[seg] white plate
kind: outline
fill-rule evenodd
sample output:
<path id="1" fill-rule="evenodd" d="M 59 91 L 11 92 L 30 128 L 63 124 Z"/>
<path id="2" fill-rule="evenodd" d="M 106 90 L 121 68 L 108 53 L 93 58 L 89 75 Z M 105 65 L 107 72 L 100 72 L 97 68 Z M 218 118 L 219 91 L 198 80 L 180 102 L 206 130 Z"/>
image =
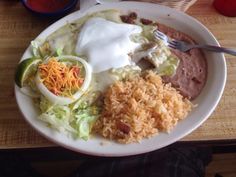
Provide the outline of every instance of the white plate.
<path id="1" fill-rule="evenodd" d="M 190 114 L 187 118 L 179 123 L 170 134 L 161 133 L 161 134 L 152 138 L 143 140 L 141 143 L 136 143 L 125 145 L 105 140 L 95 136 L 91 137 L 88 141 L 72 139 L 63 134 L 48 128 L 44 123 L 37 119 L 38 113 L 33 104 L 32 99 L 22 94 L 16 86 L 15 89 L 15 93 L 18 105 L 26 120 L 42 135 L 55 143 L 71 150 L 91 155 L 106 156 L 124 156 L 144 153 L 164 147 L 179 140 L 190 133 L 198 127 L 209 117 L 216 107 L 220 99 L 224 89 L 226 78 L 226 63 L 223 54 L 205 52 L 208 64 L 208 77 L 207 82 L 199 97 L 193 102 L 199 105 L 190 113 Z M 119 9 L 125 12 L 129 12 L 133 11 L 137 12 L 140 17 L 152 19 L 186 33 L 194 38 L 199 43 L 205 43 L 219 46 L 219 44 L 213 35 L 199 22 L 193 18 L 185 14 L 170 8 L 154 4 L 135 2 L 121 2 L 109 4 L 99 5 L 93 7 L 82 13 L 78 11 L 67 16 L 53 24 L 41 33 L 37 38 L 43 39 L 65 24 L 81 17 L 88 13 L 109 9 Z M 29 57 L 31 54 L 28 47 L 23 56 L 22 59 Z"/>

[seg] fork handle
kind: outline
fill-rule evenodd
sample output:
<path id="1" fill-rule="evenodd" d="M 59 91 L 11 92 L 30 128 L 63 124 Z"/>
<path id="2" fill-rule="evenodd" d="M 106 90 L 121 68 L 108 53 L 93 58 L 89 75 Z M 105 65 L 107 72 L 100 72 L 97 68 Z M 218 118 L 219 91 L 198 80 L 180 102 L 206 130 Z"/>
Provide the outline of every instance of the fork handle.
<path id="1" fill-rule="evenodd" d="M 221 47 L 209 45 L 197 45 L 194 47 L 205 49 L 211 51 L 218 52 L 222 52 L 236 56 L 236 50 L 234 49 L 232 49 Z"/>

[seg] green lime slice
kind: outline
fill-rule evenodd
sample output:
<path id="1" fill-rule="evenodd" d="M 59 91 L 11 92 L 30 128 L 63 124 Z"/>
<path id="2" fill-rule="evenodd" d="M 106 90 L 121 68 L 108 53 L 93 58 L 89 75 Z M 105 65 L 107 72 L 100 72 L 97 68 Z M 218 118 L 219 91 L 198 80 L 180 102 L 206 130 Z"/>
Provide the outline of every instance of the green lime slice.
<path id="1" fill-rule="evenodd" d="M 15 77 L 15 82 L 20 88 L 23 87 L 24 84 L 27 79 L 28 78 L 37 71 L 37 65 L 41 62 L 43 61 L 41 59 L 33 58 L 29 58 L 27 59 L 26 59 L 19 63 L 19 64 L 16 70 Z"/>

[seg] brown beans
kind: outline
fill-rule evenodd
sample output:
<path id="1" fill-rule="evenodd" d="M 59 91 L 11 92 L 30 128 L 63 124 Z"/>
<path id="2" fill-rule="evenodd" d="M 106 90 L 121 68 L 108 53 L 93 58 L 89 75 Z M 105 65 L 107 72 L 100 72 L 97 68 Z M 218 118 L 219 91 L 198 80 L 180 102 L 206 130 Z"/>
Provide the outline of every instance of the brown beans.
<path id="1" fill-rule="evenodd" d="M 132 12 L 128 15 L 122 15 L 120 16 L 121 20 L 125 23 L 131 24 L 135 24 L 135 21 L 138 17 L 137 13 L 133 12 Z M 140 21 L 142 24 L 147 25 L 153 24 L 153 21 L 152 21 L 148 19 L 141 18 Z"/>
<path id="2" fill-rule="evenodd" d="M 130 18 L 134 20 L 138 19 L 137 18 L 137 14 L 135 12 L 131 12 L 129 15 L 129 19 Z"/>
<path id="3" fill-rule="evenodd" d="M 133 21 L 135 20 L 129 17 L 131 16 L 123 15 L 121 16 L 120 17 L 122 21 L 122 22 L 130 24 L 134 24 L 135 22 Z"/>
<path id="4" fill-rule="evenodd" d="M 140 20 L 142 24 L 147 25 L 149 25 L 153 23 L 151 20 L 142 18 Z"/>
<path id="5" fill-rule="evenodd" d="M 130 131 L 130 126 L 120 121 L 118 121 L 117 124 L 116 123 L 118 129 L 122 132 L 126 134 L 128 134 Z"/>

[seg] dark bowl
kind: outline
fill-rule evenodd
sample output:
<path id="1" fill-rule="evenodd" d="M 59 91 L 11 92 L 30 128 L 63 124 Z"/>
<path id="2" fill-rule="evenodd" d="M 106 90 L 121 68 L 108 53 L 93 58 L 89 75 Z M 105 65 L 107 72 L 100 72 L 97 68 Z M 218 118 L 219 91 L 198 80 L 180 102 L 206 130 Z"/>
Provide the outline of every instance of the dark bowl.
<path id="1" fill-rule="evenodd" d="M 60 9 L 55 11 L 47 12 L 38 11 L 32 8 L 32 7 L 28 5 L 27 0 L 21 0 L 21 1 L 25 8 L 31 12 L 35 15 L 42 17 L 61 17 L 69 13 L 70 12 L 76 7 L 78 0 L 70 0 L 64 7 Z M 36 1 L 38 0 L 34 0 Z"/>

